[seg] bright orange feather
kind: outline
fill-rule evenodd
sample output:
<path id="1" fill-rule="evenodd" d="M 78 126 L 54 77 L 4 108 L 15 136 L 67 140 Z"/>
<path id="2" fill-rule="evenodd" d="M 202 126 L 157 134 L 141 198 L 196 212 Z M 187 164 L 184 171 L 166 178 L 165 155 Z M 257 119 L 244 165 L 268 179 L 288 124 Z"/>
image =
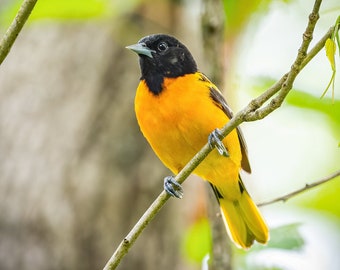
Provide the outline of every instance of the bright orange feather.
<path id="1" fill-rule="evenodd" d="M 175 78 L 165 78 L 162 92 L 157 96 L 150 92 L 146 86 L 145 82 L 141 81 L 137 90 L 135 101 L 135 109 L 138 122 L 142 132 L 161 161 L 176 175 L 202 147 L 207 142 L 209 134 L 215 129 L 223 127 L 229 120 L 226 114 L 217 106 L 212 101 L 209 95 L 211 82 L 201 82 L 199 73 L 195 73 Z M 241 161 L 242 157 L 238 138 L 236 130 L 233 130 L 223 141 L 229 153 L 230 158 L 223 157 L 214 149 L 194 172 L 196 174 L 220 188 L 221 191 L 225 189 L 224 195 L 230 199 L 237 199 L 240 195 L 238 183 L 238 176 L 241 165 Z"/>
<path id="2" fill-rule="evenodd" d="M 137 44 L 126 47 L 137 53 L 140 57 L 140 62 L 142 78 L 138 87 L 135 99 L 135 109 L 138 122 L 142 132 L 157 155 L 166 166 L 176 175 L 207 142 L 210 134 L 217 128 L 222 128 L 229 120 L 232 113 L 222 95 L 214 84 L 201 73 L 197 71 L 197 66 L 192 56 L 186 47 L 173 37 L 162 34 L 157 34 L 144 37 Z M 245 142 L 239 127 L 230 133 L 223 141 L 230 157 L 220 155 L 215 148 L 195 170 L 194 173 L 210 182 L 219 203 L 228 234 L 237 246 L 249 249 L 255 240 L 261 243 L 266 243 L 269 238 L 269 230 L 254 202 L 253 202 L 239 176 L 240 168 L 251 173 Z"/>
<path id="3" fill-rule="evenodd" d="M 215 104 L 210 96 L 210 87 L 217 89 L 210 81 L 201 81 L 202 75 L 198 72 L 194 74 L 189 74 L 175 78 L 164 78 L 162 93 L 156 95 L 148 89 L 144 80 L 140 80 L 135 99 L 135 109 L 138 122 L 142 132 L 159 158 L 174 174 L 178 173 L 207 142 L 209 134 L 215 129 L 223 127 L 229 120 L 228 116 Z M 241 166 L 242 154 L 237 131 L 233 130 L 223 141 L 228 151 L 230 157 L 221 156 L 215 148 L 196 169 L 194 173 L 213 184 L 223 198 L 218 198 L 220 204 L 222 216 L 228 233 L 237 246 L 247 249 L 252 245 L 255 239 L 261 243 L 266 243 L 269 238 L 268 228 L 256 206 L 245 189 L 239 177 L 239 173 Z M 241 183 L 243 191 L 239 188 Z"/>

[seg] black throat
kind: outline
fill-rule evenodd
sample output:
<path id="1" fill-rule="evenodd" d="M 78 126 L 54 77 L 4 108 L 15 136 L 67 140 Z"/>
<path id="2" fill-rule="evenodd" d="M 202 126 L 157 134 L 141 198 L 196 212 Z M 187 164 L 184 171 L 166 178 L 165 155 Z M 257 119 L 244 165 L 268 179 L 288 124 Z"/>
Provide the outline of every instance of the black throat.
<path id="1" fill-rule="evenodd" d="M 193 65 L 191 61 L 188 62 L 188 65 L 180 65 L 182 66 L 176 65 L 155 65 L 151 62 L 147 58 L 141 57 L 140 62 L 142 77 L 141 75 L 141 80 L 144 80 L 149 89 L 154 95 L 158 95 L 162 92 L 163 88 L 164 78 L 174 78 L 181 77 L 187 74 L 194 74 L 197 70 L 196 64 Z"/>
<path id="2" fill-rule="evenodd" d="M 175 78 L 194 73 L 197 71 L 197 66 L 189 50 L 175 38 L 170 36 L 160 34 L 158 35 L 154 35 L 148 36 L 140 40 L 139 43 L 142 47 L 142 53 L 139 53 L 140 65 L 142 75 L 141 79 L 145 81 L 149 89 L 154 95 L 158 95 L 162 92 L 164 84 L 164 78 Z M 149 53 L 145 53 L 146 50 Z"/>
<path id="3" fill-rule="evenodd" d="M 143 72 L 142 70 L 142 75 L 141 80 L 144 80 L 149 90 L 155 95 L 159 95 L 162 91 L 163 89 L 164 75 L 160 73 L 156 72 Z"/>

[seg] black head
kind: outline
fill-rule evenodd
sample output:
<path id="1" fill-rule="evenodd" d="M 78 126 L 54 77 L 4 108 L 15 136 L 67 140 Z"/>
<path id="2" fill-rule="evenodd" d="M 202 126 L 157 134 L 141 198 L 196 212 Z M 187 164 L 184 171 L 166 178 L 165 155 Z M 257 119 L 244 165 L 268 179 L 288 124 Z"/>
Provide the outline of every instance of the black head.
<path id="1" fill-rule="evenodd" d="M 159 94 L 162 89 L 162 85 L 164 78 L 173 78 L 196 72 L 197 70 L 197 66 L 191 54 L 187 48 L 174 37 L 162 34 L 157 34 L 143 37 L 137 44 L 126 47 L 139 54 L 140 60 L 140 65 L 142 77 L 146 82 L 151 91 L 155 94 Z"/>

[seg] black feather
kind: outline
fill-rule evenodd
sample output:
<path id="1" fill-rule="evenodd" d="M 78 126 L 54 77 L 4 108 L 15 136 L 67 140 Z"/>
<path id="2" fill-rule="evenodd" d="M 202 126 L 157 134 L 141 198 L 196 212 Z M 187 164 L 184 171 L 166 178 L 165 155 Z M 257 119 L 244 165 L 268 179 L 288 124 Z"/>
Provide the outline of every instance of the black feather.
<path id="1" fill-rule="evenodd" d="M 143 44 L 152 51 L 152 58 L 144 55 L 140 55 L 140 64 L 142 76 L 141 79 L 145 80 L 148 87 L 153 94 L 157 95 L 161 93 L 164 78 L 174 78 L 197 72 L 197 67 L 196 63 L 188 49 L 174 37 L 162 34 L 155 34 L 143 38 L 137 43 Z"/>

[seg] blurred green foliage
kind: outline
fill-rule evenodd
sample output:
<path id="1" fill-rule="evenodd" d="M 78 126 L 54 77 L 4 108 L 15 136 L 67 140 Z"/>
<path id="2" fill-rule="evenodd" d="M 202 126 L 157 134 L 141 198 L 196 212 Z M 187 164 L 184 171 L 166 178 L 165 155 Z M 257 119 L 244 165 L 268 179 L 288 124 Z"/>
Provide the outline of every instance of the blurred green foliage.
<path id="1" fill-rule="evenodd" d="M 29 16 L 29 21 L 40 19 L 57 19 L 61 20 L 80 19 L 88 19 L 99 18 L 108 15 L 112 12 L 111 6 L 111 1 L 107 0 L 51 0 L 47 1 L 38 1 L 30 17 Z M 7 25 L 15 16 L 18 11 L 22 1 L 13 1 L 0 13 L 1 17 L 1 23 L 6 22 Z"/>
<path id="2" fill-rule="evenodd" d="M 246 25 L 250 20 L 253 17 L 259 14 L 267 12 L 270 4 L 272 3 L 272 0 L 255 0 L 251 1 L 243 0 L 223 0 L 224 11 L 226 18 L 226 35 L 229 37 L 237 36 L 238 34 L 242 33 Z M 288 2 L 291 0 L 280 0 L 283 2 Z"/>
<path id="3" fill-rule="evenodd" d="M 340 120 L 340 100 L 333 100 L 327 97 L 322 99 L 319 97 L 303 91 L 295 89 L 293 89 L 289 94 L 285 100 L 286 104 L 299 108 L 312 110 L 324 114 L 330 120 L 329 122 L 330 126 L 334 132 L 334 136 L 340 136 L 339 132 Z M 257 78 L 254 84 L 253 89 L 255 95 L 258 95 L 275 83 L 275 80 L 271 78 L 261 77 L 262 78 Z"/>
<path id="4" fill-rule="evenodd" d="M 245 251 L 240 249 L 234 248 L 234 260 L 238 267 L 237 269 L 254 269 L 253 266 L 247 265 L 247 256 L 251 255 L 255 253 L 270 249 L 291 250 L 301 250 L 303 247 L 305 242 L 299 231 L 300 224 L 298 222 L 293 224 L 288 224 L 275 228 L 271 228 L 271 241 L 265 246 L 255 243 L 250 251 Z M 208 219 L 200 219 L 190 226 L 185 233 L 185 236 L 182 243 L 182 251 L 186 259 L 194 263 L 201 264 L 205 256 L 210 252 L 212 243 L 210 226 Z M 257 269 L 269 269 L 262 266 Z M 269 268 L 272 269 L 280 269 L 278 268 Z"/>
<path id="5" fill-rule="evenodd" d="M 338 50 L 340 51 L 340 40 L 338 31 L 339 31 L 340 16 L 338 16 L 334 26 L 334 30 L 331 37 L 327 39 L 325 45 L 326 55 L 329 61 L 332 71 L 332 75 L 328 85 L 324 91 L 322 95 L 322 97 L 327 93 L 329 88 L 332 87 L 332 99 L 334 100 L 335 83 L 336 67 L 335 54 L 336 56 L 336 42 L 338 46 Z"/>
<path id="6" fill-rule="evenodd" d="M 184 254 L 185 258 L 192 262 L 201 263 L 204 257 L 210 252 L 212 243 L 211 235 L 211 231 L 208 219 L 200 219 L 187 229 L 185 236 L 182 243 L 182 250 Z"/>
<path id="7" fill-rule="evenodd" d="M 334 100 L 334 104 L 331 98 L 327 98 L 321 99 L 309 93 L 297 90 L 294 90 L 288 95 L 286 100 L 289 105 L 295 106 L 300 108 L 309 109 L 325 114 L 332 122 L 338 126 L 340 125 L 340 100 Z"/>
<path id="8" fill-rule="evenodd" d="M 340 183 L 340 177 L 337 177 L 330 182 L 314 189 L 309 191 L 306 195 L 301 195 L 295 199 L 296 203 L 301 206 L 310 208 L 314 210 L 325 212 L 334 215 L 340 219 L 340 204 L 338 203 L 339 199 Z"/>
<path id="9" fill-rule="evenodd" d="M 254 11 L 259 10 L 264 11 L 266 7 L 270 1 L 256 0 L 252 1 L 242 0 L 224 0 L 224 10 L 226 17 L 226 28 L 227 34 L 231 36 L 241 32 L 240 31 L 245 25 L 249 20 L 250 16 L 254 15 Z"/>
<path id="10" fill-rule="evenodd" d="M 256 245 L 256 249 L 261 250 L 269 248 L 283 249 L 290 250 L 299 250 L 303 247 L 304 243 L 304 240 L 298 230 L 301 224 L 297 223 L 292 223 L 294 224 L 289 224 L 281 226 L 276 228 L 272 228 L 270 232 L 271 236 L 271 239 L 265 247 L 261 245 Z"/>
<path id="11" fill-rule="evenodd" d="M 311 110 L 315 112 L 320 113 L 326 116 L 325 120 L 327 121 L 327 127 L 329 127 L 329 132 L 333 134 L 334 138 L 338 141 L 340 141 L 340 100 L 334 100 L 330 97 L 322 98 L 300 90 L 293 89 L 287 97 L 285 101 L 287 105 L 306 110 Z M 294 198 L 294 202 L 301 206 L 310 208 L 316 210 L 327 212 L 340 218 L 340 204 L 334 203 L 338 200 L 340 188 L 339 176 L 336 179 L 326 184 L 308 191 L 308 192 L 299 196 Z M 274 83 L 274 79 L 264 78 L 257 79 L 258 84 L 254 87 L 254 91 L 258 94 L 268 88 Z M 330 164 L 329 165 L 330 168 L 339 169 L 339 164 L 338 164 L 325 154 L 325 159 L 329 159 Z M 334 143 L 334 148 L 338 148 L 338 145 Z M 310 180 L 316 180 L 315 178 Z"/>
<path id="12" fill-rule="evenodd" d="M 119 12 L 132 8 L 139 0 L 116 1 L 104 0 L 51 0 L 47 1 L 38 1 L 36 6 L 29 20 L 47 19 L 72 20 L 98 19 L 107 16 L 111 16 Z M 324 114 L 329 120 L 329 127 L 339 142 L 340 140 L 339 128 L 340 124 L 340 100 L 334 100 L 333 104 L 331 98 L 327 98 L 321 99 L 311 94 L 297 90 L 292 90 L 286 99 L 286 103 L 294 107 L 311 110 Z M 255 14 L 267 11 L 271 0 L 257 0 L 253 1 L 239 0 L 223 0 L 224 10 L 226 17 L 226 33 L 230 36 L 239 35 L 249 21 Z M 254 269 L 246 265 L 246 257 L 253 252 L 260 252 L 266 249 L 271 248 L 289 250 L 299 250 L 304 246 L 304 241 L 298 230 L 300 224 L 289 224 L 277 228 L 271 229 L 271 240 L 267 246 L 255 245 L 250 252 L 235 249 L 235 254 L 237 262 L 243 265 L 243 269 Z M 207 219 L 200 219 L 186 230 L 182 245 L 182 251 L 187 259 L 192 262 L 200 264 L 205 256 L 210 252 L 212 243 L 210 226 Z M 324 186 L 320 187 L 308 192 L 308 196 L 302 196 L 296 199 L 299 205 L 312 208 L 318 210 L 326 211 L 335 215 L 340 218 L 340 204 L 335 202 L 339 199 L 340 181 L 334 181 Z M 23 1 L 13 1 L 2 11 L 0 11 L 0 23 L 8 26 L 8 22 L 12 21 L 22 2 Z M 260 78 L 258 85 L 254 88 L 257 95 L 274 83 L 274 79 Z M 272 270 L 281 268 L 272 267 Z M 262 267 L 257 269 L 270 269 Z"/>
<path id="13" fill-rule="evenodd" d="M 271 228 L 270 235 L 271 233 L 271 238 L 266 246 L 261 245 L 256 242 L 250 251 L 246 251 L 234 248 L 234 263 L 238 266 L 234 269 L 251 270 L 272 270 L 276 269 L 277 270 L 282 269 L 276 265 L 270 267 L 263 265 L 250 265 L 248 258 L 250 256 L 260 253 L 269 249 L 273 249 L 287 251 L 297 251 L 301 250 L 304 246 L 305 242 L 301 235 L 299 231 L 300 224 L 296 223 L 294 224 L 288 224 L 280 226 L 276 228 Z"/>

